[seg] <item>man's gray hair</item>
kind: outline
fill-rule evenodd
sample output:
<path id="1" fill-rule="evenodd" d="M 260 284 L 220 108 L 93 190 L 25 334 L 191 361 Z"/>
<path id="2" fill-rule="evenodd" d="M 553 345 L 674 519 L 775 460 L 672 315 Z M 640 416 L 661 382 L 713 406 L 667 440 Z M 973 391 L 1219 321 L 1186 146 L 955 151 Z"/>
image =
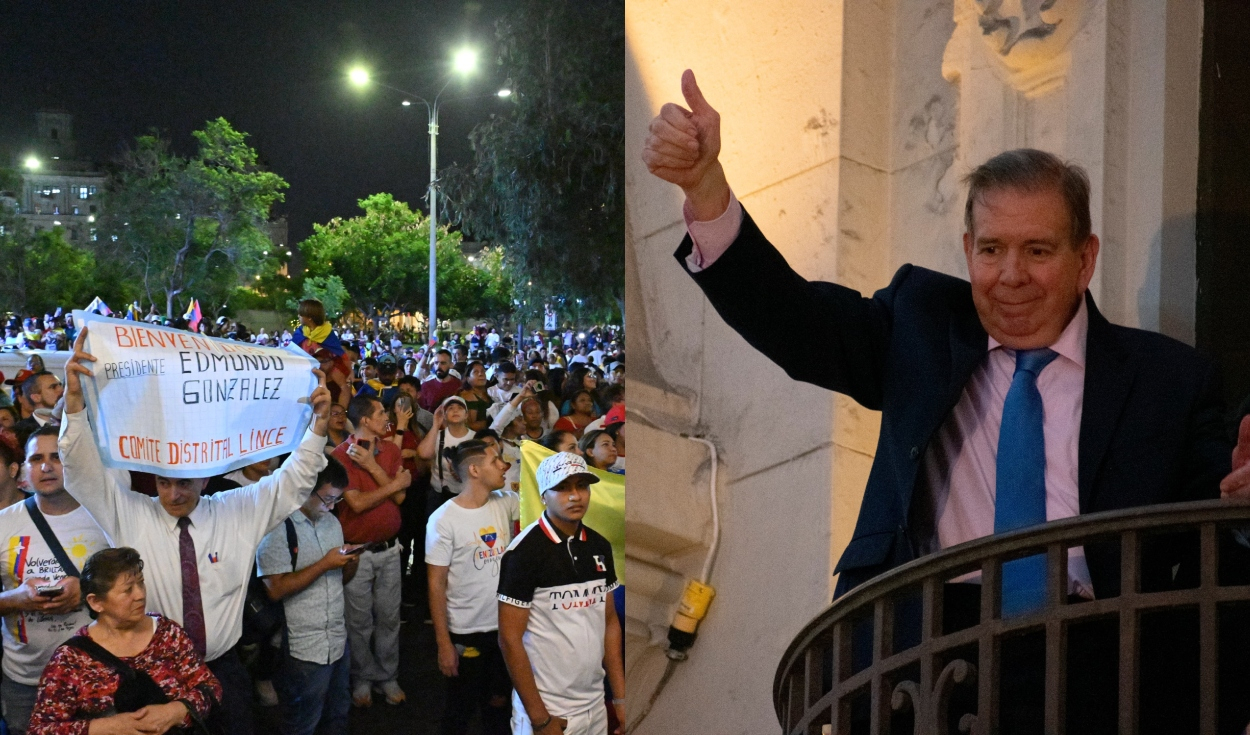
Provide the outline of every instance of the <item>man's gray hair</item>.
<path id="1" fill-rule="evenodd" d="M 1035 149 L 1016 149 L 998 154 L 973 170 L 963 180 L 969 187 L 965 210 L 965 226 L 968 233 L 974 233 L 973 206 L 989 190 L 1014 189 L 1033 193 L 1050 189 L 1058 191 L 1067 205 L 1070 219 L 1071 246 L 1081 249 L 1091 233 L 1091 221 L 1089 204 L 1090 185 L 1088 176 L 1082 167 L 1062 160 L 1053 154 Z"/>

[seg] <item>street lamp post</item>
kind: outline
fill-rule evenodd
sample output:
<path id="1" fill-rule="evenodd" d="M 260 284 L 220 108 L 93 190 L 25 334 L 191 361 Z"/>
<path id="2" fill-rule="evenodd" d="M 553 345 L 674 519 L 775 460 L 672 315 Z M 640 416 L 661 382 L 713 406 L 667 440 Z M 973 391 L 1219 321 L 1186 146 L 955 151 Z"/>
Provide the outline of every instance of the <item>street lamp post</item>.
<path id="1" fill-rule="evenodd" d="M 428 315 L 428 344 L 434 346 L 438 341 L 437 300 L 437 255 L 436 251 L 437 235 L 437 150 L 439 99 L 451 82 L 453 74 L 448 74 L 445 82 L 431 102 L 419 95 L 379 82 L 373 83 L 404 95 L 420 100 L 427 108 L 428 131 L 430 142 L 430 165 L 427 198 L 429 210 L 429 292 Z M 453 62 L 453 73 L 467 75 L 476 68 L 477 53 L 470 49 L 462 49 L 456 53 Z M 363 87 L 372 82 L 367 71 L 358 67 L 349 71 L 349 77 L 354 86 Z"/>

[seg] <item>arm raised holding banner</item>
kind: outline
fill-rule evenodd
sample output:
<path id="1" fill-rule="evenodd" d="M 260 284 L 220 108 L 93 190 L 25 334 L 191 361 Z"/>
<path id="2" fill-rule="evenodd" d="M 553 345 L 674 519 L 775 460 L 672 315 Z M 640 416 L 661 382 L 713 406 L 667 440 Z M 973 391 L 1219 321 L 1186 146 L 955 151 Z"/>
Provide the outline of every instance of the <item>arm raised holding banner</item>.
<path id="1" fill-rule="evenodd" d="M 326 385 L 326 377 L 323 371 L 314 368 L 313 372 L 318 378 L 318 385 L 307 400 L 313 407 L 314 417 L 302 442 L 277 471 L 253 484 L 218 494 L 226 507 L 239 513 L 240 522 L 250 524 L 256 545 L 271 530 L 302 505 L 313 490 L 317 475 L 328 461 L 323 451 L 328 431 L 328 420 L 332 397 Z"/>
<path id="2" fill-rule="evenodd" d="M 84 350 L 88 329 L 85 325 L 78 333 L 73 348 L 75 353 L 66 363 L 64 409 L 59 446 L 64 469 L 66 490 L 88 511 L 115 545 L 119 544 L 121 504 L 137 503 L 145 506 L 149 504 L 140 494 L 127 492 L 113 472 L 104 466 L 97 447 L 90 433 L 82 386 L 82 375 L 92 376 L 92 369 L 84 363 L 97 361 L 95 357 Z"/>
<path id="3" fill-rule="evenodd" d="M 89 364 L 98 360 L 85 349 L 88 328 L 84 327 L 77 336 L 73 355 L 66 364 L 65 418 L 61 439 L 61 451 L 65 458 L 68 489 L 89 511 L 117 544 L 124 535 L 122 516 L 141 508 L 151 512 L 151 499 L 137 493 L 125 492 L 127 486 L 104 465 L 99 448 L 91 436 L 83 387 L 83 376 L 94 376 Z M 321 451 L 327 432 L 328 412 L 331 399 L 322 371 L 313 369 L 319 383 L 306 401 L 312 405 L 315 416 L 304 439 L 279 470 L 256 484 L 221 494 L 218 500 L 224 510 L 237 518 L 249 541 L 258 540 L 270 529 L 302 504 L 311 490 L 314 479 L 326 461 Z M 207 478 L 187 480 L 163 477 L 155 467 L 162 508 L 172 516 L 188 515 L 195 507 Z"/>

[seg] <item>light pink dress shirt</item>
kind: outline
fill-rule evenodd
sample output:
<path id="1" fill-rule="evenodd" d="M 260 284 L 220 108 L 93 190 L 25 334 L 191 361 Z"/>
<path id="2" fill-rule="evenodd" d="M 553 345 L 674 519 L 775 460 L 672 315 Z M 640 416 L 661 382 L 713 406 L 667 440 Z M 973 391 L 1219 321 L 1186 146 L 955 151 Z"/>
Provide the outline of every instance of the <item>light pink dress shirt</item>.
<path id="1" fill-rule="evenodd" d="M 932 526 L 912 529 L 921 553 L 927 553 L 993 534 L 997 446 L 1004 402 L 1014 374 L 1015 352 L 988 337 L 988 355 L 975 370 L 953 410 L 932 439 L 924 457 L 921 482 L 913 502 L 912 522 Z M 1039 374 L 1037 386 L 1043 401 L 1046 469 L 1045 473 L 1047 521 L 1079 515 L 1078 444 L 1082 412 L 1088 312 L 1083 298 L 1077 312 L 1051 348 L 1060 354 Z M 729 206 L 718 219 L 703 222 L 693 220 L 688 203 L 682 210 L 694 247 L 685 262 L 693 273 L 711 266 L 737 238 L 744 211 L 732 191 Z M 1082 546 L 1069 549 L 1069 593 L 1093 599 L 1093 589 Z M 979 581 L 979 571 L 951 581 Z"/>

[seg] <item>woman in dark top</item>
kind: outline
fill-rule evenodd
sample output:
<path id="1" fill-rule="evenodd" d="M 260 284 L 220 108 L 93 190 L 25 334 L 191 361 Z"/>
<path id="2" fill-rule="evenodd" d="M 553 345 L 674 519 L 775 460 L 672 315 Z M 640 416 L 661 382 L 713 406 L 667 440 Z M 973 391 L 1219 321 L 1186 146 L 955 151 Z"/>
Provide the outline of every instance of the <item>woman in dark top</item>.
<path id="1" fill-rule="evenodd" d="M 142 560 L 134 549 L 120 548 L 100 550 L 85 563 L 80 578 L 81 591 L 95 621 L 77 631 L 76 637 L 56 649 L 41 678 L 28 732 L 32 735 L 109 735 L 113 733 L 188 731 L 198 719 L 201 723 L 222 696 L 221 686 L 195 650 L 191 640 L 179 625 L 157 614 L 145 614 L 146 602 Z M 115 664 L 104 662 L 111 657 L 135 672 L 124 692 L 118 689 L 122 679 Z M 148 703 L 131 711 L 123 711 L 137 701 Z M 136 691 L 142 691 L 142 697 L 131 696 Z M 149 691 L 154 683 L 159 692 Z"/>
<path id="2" fill-rule="evenodd" d="M 464 383 L 464 388 L 459 395 L 464 399 L 469 412 L 468 425 L 471 430 L 478 431 L 489 427 L 491 421 L 487 412 L 493 402 L 487 392 L 487 384 L 486 371 L 482 361 L 471 361 L 466 368 L 466 377 Z"/>

